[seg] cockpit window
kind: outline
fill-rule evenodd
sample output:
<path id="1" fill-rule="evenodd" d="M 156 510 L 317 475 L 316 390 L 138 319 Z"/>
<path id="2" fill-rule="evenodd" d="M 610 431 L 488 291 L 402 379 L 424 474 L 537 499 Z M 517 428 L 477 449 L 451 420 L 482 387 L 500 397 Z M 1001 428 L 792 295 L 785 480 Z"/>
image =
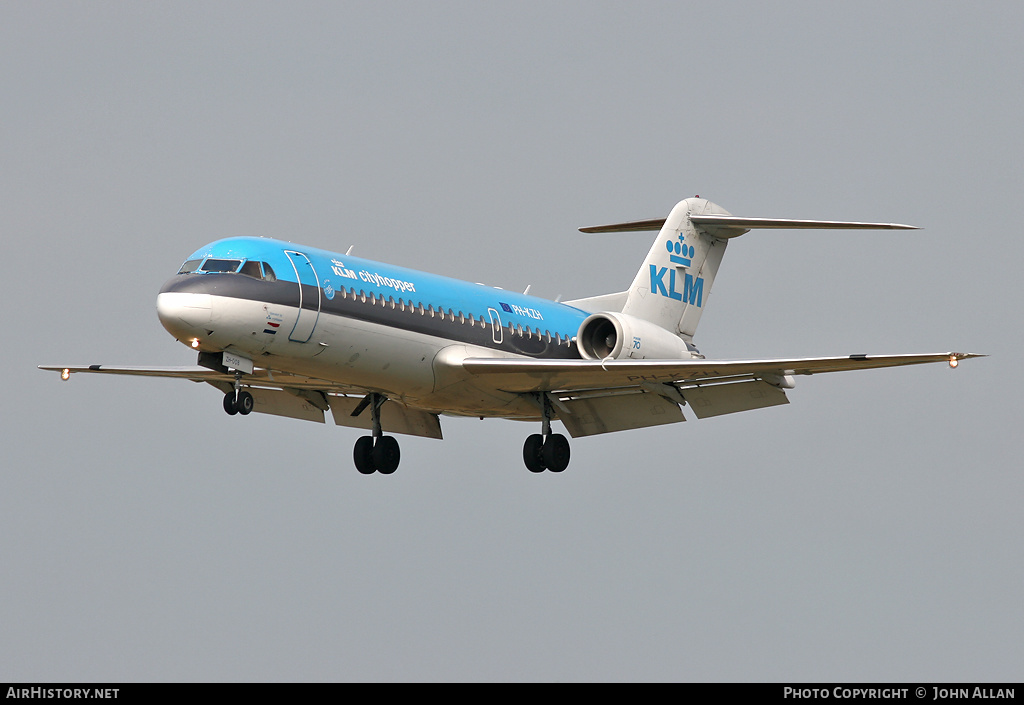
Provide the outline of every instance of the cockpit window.
<path id="1" fill-rule="evenodd" d="M 262 276 L 260 268 L 260 262 L 249 260 L 244 263 L 240 269 L 240 273 L 255 278 L 260 279 Z"/>
<path id="2" fill-rule="evenodd" d="M 211 258 L 206 260 L 200 270 L 203 272 L 211 272 L 232 273 L 237 272 L 241 264 L 241 260 L 229 259 L 215 259 Z"/>
<path id="3" fill-rule="evenodd" d="M 210 258 L 206 259 L 194 259 L 186 261 L 177 274 L 204 273 L 237 273 L 257 279 L 273 282 L 277 280 L 275 273 L 268 263 L 254 260 L 226 259 Z"/>

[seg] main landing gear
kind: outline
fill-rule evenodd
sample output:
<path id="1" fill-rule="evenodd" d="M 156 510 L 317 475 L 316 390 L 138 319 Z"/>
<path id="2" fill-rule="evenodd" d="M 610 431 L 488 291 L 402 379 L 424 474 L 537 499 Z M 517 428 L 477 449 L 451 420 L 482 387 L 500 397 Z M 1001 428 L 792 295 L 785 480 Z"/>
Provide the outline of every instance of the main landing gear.
<path id="1" fill-rule="evenodd" d="M 548 470 L 556 473 L 564 471 L 570 462 L 570 447 L 567 439 L 562 434 L 552 434 L 550 429 L 551 411 L 550 403 L 546 395 L 540 395 L 540 404 L 542 408 L 542 434 L 531 434 L 526 440 L 523 450 L 523 457 L 525 465 L 531 472 L 538 473 Z"/>
<path id="2" fill-rule="evenodd" d="M 362 413 L 366 408 L 370 407 L 372 423 L 372 436 L 364 436 L 358 439 L 355 445 L 353 455 L 357 470 L 365 476 L 377 472 L 384 474 L 393 474 L 400 463 L 400 449 L 397 440 L 393 437 L 383 435 L 380 419 L 380 406 L 388 400 L 381 394 L 371 393 L 350 413 L 354 417 Z"/>

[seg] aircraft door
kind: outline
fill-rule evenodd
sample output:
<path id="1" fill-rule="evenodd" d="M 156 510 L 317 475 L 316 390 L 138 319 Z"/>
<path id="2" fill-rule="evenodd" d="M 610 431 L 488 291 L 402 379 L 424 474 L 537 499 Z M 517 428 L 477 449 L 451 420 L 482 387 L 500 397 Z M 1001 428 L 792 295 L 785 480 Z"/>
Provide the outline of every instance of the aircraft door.
<path id="1" fill-rule="evenodd" d="M 312 263 L 306 255 L 300 252 L 286 250 L 285 253 L 288 257 L 295 271 L 299 288 L 299 312 L 292 330 L 289 334 L 289 340 L 296 342 L 308 342 L 318 319 L 321 303 L 321 290 L 319 280 Z"/>
<path id="2" fill-rule="evenodd" d="M 488 308 L 488 314 L 490 319 L 492 330 L 492 338 L 494 343 L 499 344 L 503 341 L 503 330 L 500 316 L 496 309 L 492 308 Z"/>

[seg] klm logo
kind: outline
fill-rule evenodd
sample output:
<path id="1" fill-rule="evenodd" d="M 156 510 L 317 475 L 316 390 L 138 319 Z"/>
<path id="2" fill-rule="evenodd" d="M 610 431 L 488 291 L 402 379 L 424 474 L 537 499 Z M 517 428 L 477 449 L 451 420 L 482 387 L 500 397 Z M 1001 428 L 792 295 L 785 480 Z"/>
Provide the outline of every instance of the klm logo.
<path id="1" fill-rule="evenodd" d="M 344 264 L 336 259 L 331 259 L 332 264 L 331 269 L 338 276 L 353 279 L 357 278 L 355 272 L 346 268 Z"/>
<path id="2" fill-rule="evenodd" d="M 691 266 L 693 255 L 694 257 L 694 246 L 686 244 L 683 233 L 679 233 L 678 237 L 678 241 L 674 243 L 670 240 L 665 243 L 669 254 L 670 261 L 675 264 L 687 267 Z"/>
<path id="3" fill-rule="evenodd" d="M 702 277 L 694 277 L 688 273 L 683 273 L 684 280 L 682 294 L 676 290 L 677 280 L 677 269 L 670 269 L 663 267 L 659 269 L 653 263 L 650 267 L 651 291 L 674 300 L 683 301 L 691 305 L 702 306 L 703 287 L 704 281 Z M 668 283 L 666 288 L 665 276 L 668 272 Z"/>

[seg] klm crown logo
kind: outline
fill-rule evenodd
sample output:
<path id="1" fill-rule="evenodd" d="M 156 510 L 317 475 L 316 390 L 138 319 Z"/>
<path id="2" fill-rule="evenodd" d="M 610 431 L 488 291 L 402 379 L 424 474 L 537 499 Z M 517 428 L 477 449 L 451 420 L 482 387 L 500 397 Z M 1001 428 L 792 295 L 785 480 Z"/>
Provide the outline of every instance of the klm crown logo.
<path id="1" fill-rule="evenodd" d="M 669 258 L 672 263 L 687 267 L 691 266 L 693 255 L 694 257 L 694 246 L 686 244 L 684 235 L 681 232 L 678 236 L 678 241 L 674 243 L 670 240 L 665 243 L 670 256 Z"/>

